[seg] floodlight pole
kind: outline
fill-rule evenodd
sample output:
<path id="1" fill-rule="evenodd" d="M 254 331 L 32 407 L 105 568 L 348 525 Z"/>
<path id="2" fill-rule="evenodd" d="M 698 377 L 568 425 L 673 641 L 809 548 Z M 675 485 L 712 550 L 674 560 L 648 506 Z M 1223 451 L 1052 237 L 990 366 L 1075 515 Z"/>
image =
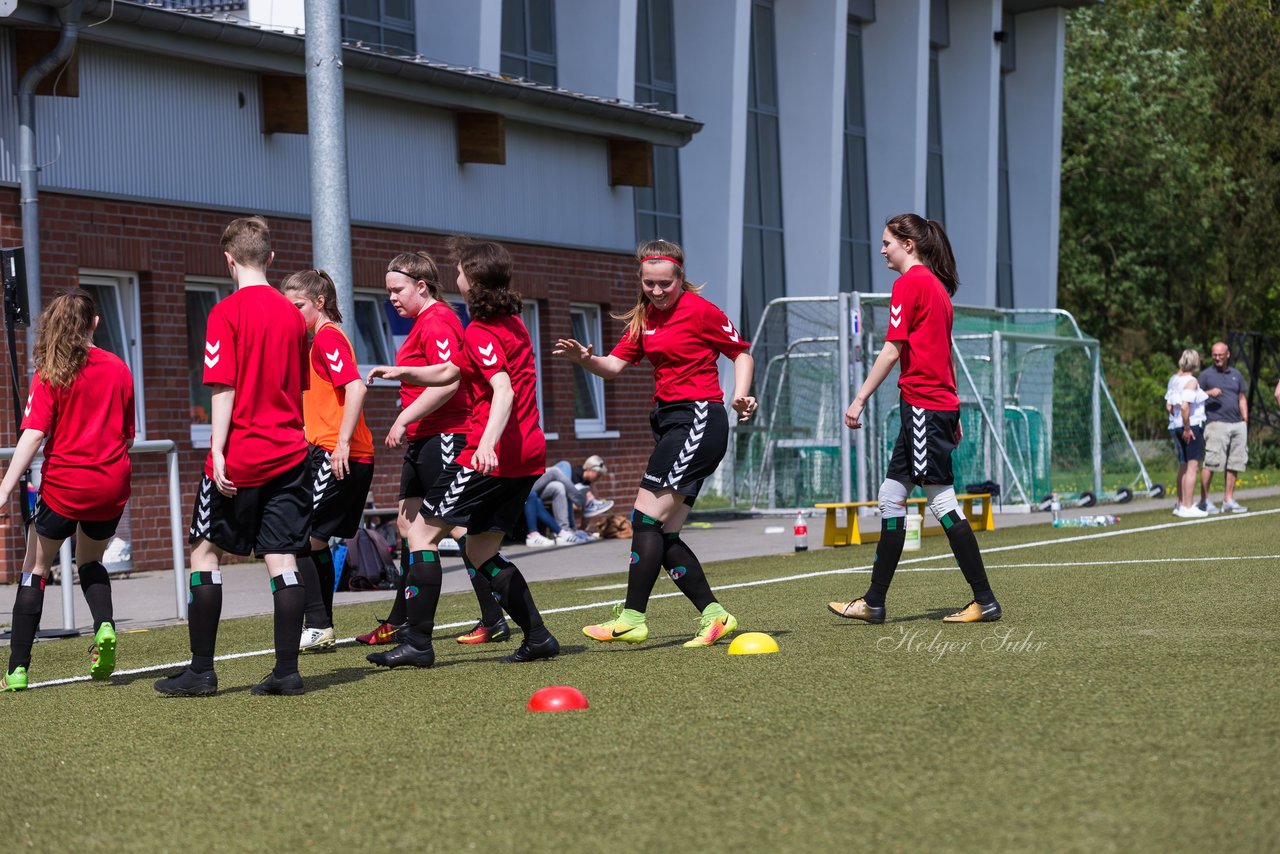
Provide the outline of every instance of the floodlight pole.
<path id="1" fill-rule="evenodd" d="M 305 0 L 305 45 L 311 198 L 312 250 L 315 267 L 326 271 L 336 284 L 339 309 L 347 323 L 354 322 L 353 277 L 351 251 L 349 189 L 345 129 L 345 109 L 339 0 Z"/>

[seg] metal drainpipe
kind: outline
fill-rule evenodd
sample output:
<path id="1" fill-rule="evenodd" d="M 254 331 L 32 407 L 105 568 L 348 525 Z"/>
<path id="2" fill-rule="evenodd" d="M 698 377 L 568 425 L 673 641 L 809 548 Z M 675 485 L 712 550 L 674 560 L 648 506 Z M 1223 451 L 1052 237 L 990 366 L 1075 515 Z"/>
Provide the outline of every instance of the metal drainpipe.
<path id="1" fill-rule="evenodd" d="M 20 207 L 30 312 L 33 321 L 27 332 L 28 366 L 34 349 L 37 325 L 34 321 L 42 310 L 38 205 L 38 188 L 35 146 L 35 91 L 40 82 L 50 73 L 66 62 L 75 48 L 83 6 L 83 0 L 71 0 L 57 11 L 62 24 L 61 38 L 53 51 L 27 70 L 20 81 L 18 93 L 19 121 L 18 168 L 20 180 Z"/>

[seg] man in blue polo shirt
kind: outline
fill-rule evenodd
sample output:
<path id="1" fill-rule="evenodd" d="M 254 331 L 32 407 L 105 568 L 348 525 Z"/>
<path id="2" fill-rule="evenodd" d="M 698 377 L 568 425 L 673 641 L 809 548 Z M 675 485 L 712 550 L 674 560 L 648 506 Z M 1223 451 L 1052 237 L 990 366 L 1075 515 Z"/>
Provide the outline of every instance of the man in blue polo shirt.
<path id="1" fill-rule="evenodd" d="M 1204 435 L 1205 443 L 1205 455 L 1202 468 L 1200 509 L 1212 514 L 1220 510 L 1207 498 L 1214 471 L 1225 471 L 1224 497 L 1220 512 L 1243 512 L 1247 510 L 1233 499 L 1238 474 L 1245 470 L 1247 462 L 1247 435 L 1248 407 L 1243 376 L 1236 368 L 1229 366 L 1230 352 L 1226 343 L 1220 341 L 1213 344 L 1211 352 L 1213 365 L 1205 369 L 1198 378 L 1201 387 L 1209 397 L 1205 404 L 1206 422 Z"/>

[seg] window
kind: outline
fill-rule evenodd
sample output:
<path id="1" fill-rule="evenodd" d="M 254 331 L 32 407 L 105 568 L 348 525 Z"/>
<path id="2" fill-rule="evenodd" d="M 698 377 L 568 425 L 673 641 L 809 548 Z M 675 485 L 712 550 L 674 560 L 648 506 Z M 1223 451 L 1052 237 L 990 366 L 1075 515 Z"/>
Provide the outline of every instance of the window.
<path id="1" fill-rule="evenodd" d="M 186 284 L 187 361 L 189 378 L 191 439 L 193 447 L 209 448 L 211 437 L 211 390 L 203 382 L 203 363 L 208 317 L 214 305 L 230 293 L 232 285 L 224 281 L 189 279 Z"/>
<path id="2" fill-rule="evenodd" d="M 928 218 L 945 222 L 945 206 L 943 168 L 943 151 L 941 130 L 938 51 L 931 48 L 929 70 L 927 161 L 926 186 L 926 214 Z"/>
<path id="3" fill-rule="evenodd" d="M 574 379 L 575 433 L 580 436 L 587 434 L 599 434 L 605 432 L 604 384 L 602 378 L 574 364 Z M 570 308 L 572 336 L 584 345 L 592 346 L 596 352 L 602 352 L 601 309 L 596 305 L 572 304 Z"/>
<path id="4" fill-rule="evenodd" d="M 637 0 L 636 102 L 653 106 L 669 112 L 676 112 L 676 98 L 673 15 L 672 0 Z M 678 243 L 682 241 L 680 216 L 679 163 L 676 149 L 665 146 L 653 146 L 653 187 L 635 187 L 636 236 L 639 241 L 660 237 Z"/>
<path id="5" fill-rule="evenodd" d="M 352 42 L 359 41 L 366 47 L 397 55 L 417 55 L 414 13 L 414 0 L 342 0 L 340 10 L 342 36 L 344 40 Z"/>
<path id="6" fill-rule="evenodd" d="M 845 86 L 844 150 L 842 207 L 841 290 L 871 292 L 871 242 L 867 174 L 866 131 L 862 49 L 862 24 L 852 19 L 848 23 Z"/>
<path id="7" fill-rule="evenodd" d="M 1000 81 L 998 160 L 998 199 L 996 281 L 996 306 L 1003 308 L 1015 308 L 1014 299 L 1010 208 L 1009 203 L 1009 177 L 1004 76 Z"/>
<path id="8" fill-rule="evenodd" d="M 786 295 L 781 190 L 781 177 L 773 9 L 772 0 L 753 0 L 752 19 L 744 216 L 742 312 L 740 327 L 749 335 L 753 335 L 766 305 L 772 300 Z"/>
<path id="9" fill-rule="evenodd" d="M 501 43 L 501 73 L 552 86 L 556 86 L 555 9 L 553 0 L 503 0 Z"/>
<path id="10" fill-rule="evenodd" d="M 374 366 L 393 364 L 397 346 L 393 339 L 393 329 L 388 314 L 395 314 L 384 291 L 353 291 L 354 316 L 341 325 L 352 342 L 362 376 L 367 376 L 368 370 Z M 408 332 L 407 325 L 404 334 Z"/>
<path id="11" fill-rule="evenodd" d="M 138 439 L 146 439 L 143 370 L 140 340 L 140 310 L 136 275 L 129 273 L 81 271 L 79 279 L 80 287 L 92 296 L 99 314 L 99 324 L 94 334 L 94 343 L 99 347 L 121 358 L 133 374 L 135 394 L 135 430 Z"/>

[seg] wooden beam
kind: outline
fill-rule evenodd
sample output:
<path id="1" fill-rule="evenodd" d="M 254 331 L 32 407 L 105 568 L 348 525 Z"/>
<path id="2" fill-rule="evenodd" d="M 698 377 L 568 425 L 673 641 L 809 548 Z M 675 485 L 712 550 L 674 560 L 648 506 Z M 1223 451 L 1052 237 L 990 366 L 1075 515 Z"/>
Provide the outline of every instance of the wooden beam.
<path id="1" fill-rule="evenodd" d="M 267 134 L 282 133 L 307 134 L 308 128 L 306 77 L 300 76 L 262 75 L 260 79 L 260 87 L 262 110 L 262 133 Z"/>
<path id="2" fill-rule="evenodd" d="M 653 156 L 651 143 L 644 141 L 628 139 L 609 138 L 610 186 L 621 186 L 653 187 Z"/>
<path id="3" fill-rule="evenodd" d="M 459 164 L 473 163 L 505 165 L 505 124 L 503 116 L 495 113 L 477 112 L 456 112 L 458 159 Z"/>
<path id="4" fill-rule="evenodd" d="M 15 89 L 28 69 L 53 52 L 59 40 L 59 31 L 29 29 L 15 29 L 16 48 L 14 53 L 15 69 Z M 78 46 L 65 63 L 45 76 L 37 86 L 35 95 L 79 98 Z"/>

